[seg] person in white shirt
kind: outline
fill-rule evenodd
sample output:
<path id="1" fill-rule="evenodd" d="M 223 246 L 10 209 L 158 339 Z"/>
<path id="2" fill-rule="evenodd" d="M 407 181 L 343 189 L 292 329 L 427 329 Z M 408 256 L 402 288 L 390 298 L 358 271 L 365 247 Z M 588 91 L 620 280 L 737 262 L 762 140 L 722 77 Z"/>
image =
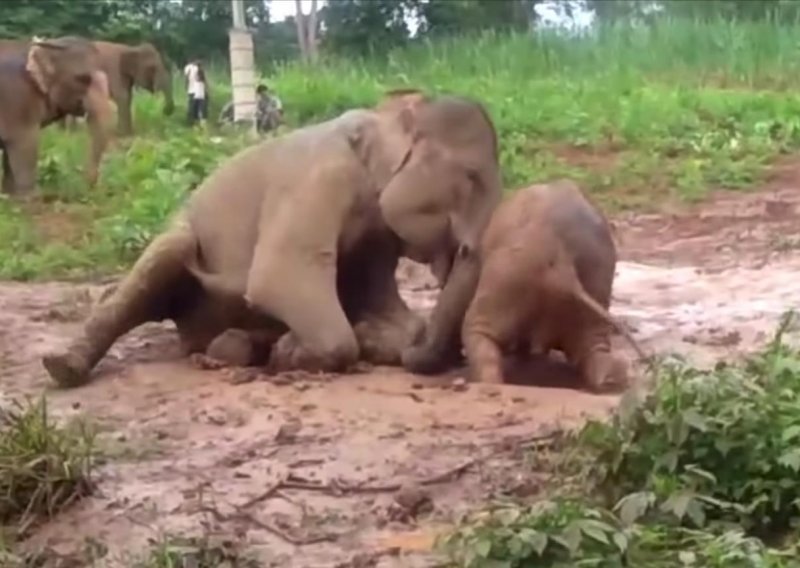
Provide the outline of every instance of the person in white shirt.
<path id="1" fill-rule="evenodd" d="M 207 85 L 204 71 L 197 60 L 192 60 L 184 69 L 184 73 L 186 80 L 188 99 L 187 117 L 189 125 L 193 125 L 198 121 L 204 122 L 207 118 L 208 100 Z"/>

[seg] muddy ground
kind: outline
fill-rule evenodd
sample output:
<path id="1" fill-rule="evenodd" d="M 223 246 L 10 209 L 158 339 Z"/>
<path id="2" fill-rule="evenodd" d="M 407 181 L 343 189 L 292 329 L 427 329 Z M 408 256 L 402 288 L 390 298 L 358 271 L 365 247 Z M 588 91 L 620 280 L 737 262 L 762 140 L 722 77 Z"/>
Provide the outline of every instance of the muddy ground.
<path id="1" fill-rule="evenodd" d="M 47 391 L 53 407 L 62 415 L 84 414 L 100 425 L 108 462 L 98 470 L 98 493 L 39 529 L 27 543 L 30 549 L 47 545 L 64 554 L 80 547 L 89 536 L 110 546 L 110 566 L 125 566 L 124 555 L 145 549 L 148 539 L 169 533 L 210 533 L 245 539 L 267 567 L 435 566 L 438 559 L 429 551 L 432 537 L 462 512 L 492 499 L 533 495 L 541 488 L 525 442 L 558 428 L 579 424 L 587 416 L 603 416 L 618 402 L 615 396 L 596 396 L 571 388 L 570 376 L 554 368 L 534 366 L 516 378 L 531 384 L 494 387 L 453 385 L 461 370 L 436 378 L 415 377 L 395 369 L 373 368 L 354 375 L 266 377 L 236 385 L 241 375 L 222 370 L 199 370 L 177 356 L 177 343 L 170 325 L 147 325 L 121 340 L 101 366 L 99 378 L 86 387 L 70 391 L 52 391 L 39 361 L 41 353 L 70 335 L 102 287 L 61 283 L 33 284 L 0 283 L 0 394 L 5 398 Z M 751 351 L 770 337 L 782 313 L 800 302 L 800 223 L 800 166 L 786 166 L 760 193 L 715 195 L 706 205 L 646 216 L 626 215 L 614 219 L 621 255 L 612 308 L 649 352 L 682 354 L 701 366 Z M 403 265 L 399 271 L 406 300 L 418 310 L 428 310 L 436 297 L 428 274 L 416 265 Z M 396 490 L 413 482 L 422 483 L 424 491 Z"/>

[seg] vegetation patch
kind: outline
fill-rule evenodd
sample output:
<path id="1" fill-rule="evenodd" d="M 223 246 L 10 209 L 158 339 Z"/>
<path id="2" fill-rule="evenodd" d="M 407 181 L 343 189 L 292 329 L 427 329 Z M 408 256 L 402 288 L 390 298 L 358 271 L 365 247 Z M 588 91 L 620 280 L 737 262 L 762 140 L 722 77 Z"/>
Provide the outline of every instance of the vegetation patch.
<path id="1" fill-rule="evenodd" d="M 273 65 L 267 81 L 284 102 L 287 124 L 284 130 L 328 119 L 352 108 L 373 105 L 388 89 L 412 86 L 431 92 L 467 95 L 484 103 L 495 121 L 500 139 L 504 181 L 508 190 L 563 176 L 578 180 L 606 210 L 652 208 L 669 201 L 698 201 L 717 188 L 736 190 L 751 188 L 764 180 L 776 158 L 800 149 L 800 99 L 796 94 L 798 71 L 795 54 L 800 36 L 800 25 L 786 22 L 779 27 L 760 22 L 661 18 L 646 26 L 600 23 L 584 34 L 542 28 L 533 33 L 493 32 L 422 40 L 381 54 L 347 58 L 328 52 L 315 63 L 295 62 Z M 102 166 L 99 187 L 87 189 L 83 177 L 88 138 L 84 126 L 69 132 L 53 127 L 45 129 L 39 163 L 39 193 L 32 204 L 22 205 L 0 196 L 0 279 L 89 278 L 126 269 L 188 195 L 221 161 L 252 142 L 242 135 L 213 125 L 221 106 L 230 99 L 229 72 L 222 66 L 208 66 L 212 105 L 210 128 L 186 128 L 182 111 L 165 118 L 160 98 L 137 90 L 134 102 L 135 138 L 116 140 Z M 177 109 L 186 105 L 182 78 L 174 77 Z"/>
<path id="2" fill-rule="evenodd" d="M 39 519 L 51 517 L 90 493 L 93 449 L 93 434 L 84 423 L 79 421 L 64 426 L 56 425 L 48 411 L 46 402 L 42 397 L 39 401 L 13 402 L 8 407 L 0 408 L 0 526 L 5 534 L 10 529 L 12 538 L 25 535 L 30 527 Z"/>
<path id="3" fill-rule="evenodd" d="M 559 496 L 550 501 L 521 506 L 507 505 L 472 515 L 441 543 L 457 565 L 471 568 L 539 566 L 775 567 L 800 567 L 800 550 L 797 539 L 800 526 L 800 351 L 782 341 L 791 318 L 787 315 L 770 346 L 739 365 L 722 365 L 705 372 L 674 362 L 663 366 L 653 391 L 640 399 L 628 398 L 610 422 L 591 421 L 573 438 L 559 473 L 572 472 L 574 485 L 563 485 Z"/>

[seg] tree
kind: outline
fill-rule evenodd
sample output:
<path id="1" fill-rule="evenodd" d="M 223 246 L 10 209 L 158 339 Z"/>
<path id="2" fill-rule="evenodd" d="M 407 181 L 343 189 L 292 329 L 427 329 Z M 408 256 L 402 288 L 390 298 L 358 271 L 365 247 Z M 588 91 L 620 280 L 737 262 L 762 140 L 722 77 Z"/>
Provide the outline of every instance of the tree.
<path id="1" fill-rule="evenodd" d="M 417 2 L 417 9 L 420 20 L 420 35 L 431 36 L 448 35 L 493 29 L 503 31 L 527 31 L 536 18 L 535 6 L 541 0 L 429 0 L 425 2 Z"/>
<path id="2" fill-rule="evenodd" d="M 330 0 L 322 12 L 325 27 L 324 44 L 332 50 L 357 55 L 361 55 L 371 52 L 381 52 L 403 44 L 409 39 L 409 31 L 405 16 L 411 14 L 416 4 L 416 0 Z"/>
<path id="3" fill-rule="evenodd" d="M 311 0 L 311 6 L 309 15 L 307 17 L 303 12 L 301 0 L 295 0 L 296 11 L 295 22 L 297 30 L 297 35 L 298 43 L 302 57 L 306 61 L 316 59 L 318 51 L 317 40 L 317 30 L 318 24 L 317 20 L 318 4 L 317 0 Z"/>

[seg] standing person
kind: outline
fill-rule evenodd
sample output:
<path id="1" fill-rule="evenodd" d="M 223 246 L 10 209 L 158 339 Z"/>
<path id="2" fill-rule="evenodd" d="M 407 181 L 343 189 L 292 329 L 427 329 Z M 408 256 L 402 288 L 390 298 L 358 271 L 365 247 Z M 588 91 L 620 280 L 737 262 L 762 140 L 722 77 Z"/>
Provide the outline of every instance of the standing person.
<path id="1" fill-rule="evenodd" d="M 192 60 L 184 69 L 186 80 L 188 98 L 187 115 L 189 126 L 193 125 L 198 121 L 204 122 L 207 118 L 207 114 L 208 92 L 206 78 L 203 69 L 198 60 Z"/>

